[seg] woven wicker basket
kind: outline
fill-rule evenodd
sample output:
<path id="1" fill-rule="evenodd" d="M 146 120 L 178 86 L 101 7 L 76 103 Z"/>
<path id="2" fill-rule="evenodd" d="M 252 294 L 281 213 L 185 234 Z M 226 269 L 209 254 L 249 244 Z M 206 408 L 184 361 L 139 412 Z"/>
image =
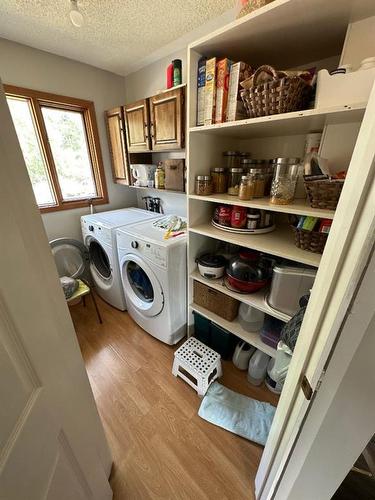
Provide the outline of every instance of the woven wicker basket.
<path id="1" fill-rule="evenodd" d="M 237 16 L 237 18 L 239 18 L 244 16 L 274 1 L 275 0 L 248 0 L 248 2 L 242 8 Z"/>
<path id="2" fill-rule="evenodd" d="M 323 253 L 324 248 L 329 234 L 315 231 L 309 231 L 291 226 L 294 232 L 295 238 L 295 245 L 299 248 L 310 251 L 316 253 Z"/>
<path id="3" fill-rule="evenodd" d="M 303 79 L 297 76 L 289 77 L 279 77 L 275 69 L 267 65 L 263 65 L 256 70 L 253 76 L 253 86 L 246 90 L 241 90 L 241 96 L 247 113 L 250 118 L 285 113 L 303 109 L 307 102 L 310 94 L 311 88 Z M 269 74 L 274 78 L 270 81 L 258 84 L 258 77 L 265 72 Z"/>
<path id="4" fill-rule="evenodd" d="M 197 281 L 194 281 L 194 301 L 196 304 L 201 306 L 229 321 L 233 321 L 238 315 L 239 303 L 236 299 L 230 297 L 223 293 L 213 289 L 206 285 Z"/>
<path id="5" fill-rule="evenodd" d="M 331 180 L 327 179 L 325 180 L 308 180 L 304 182 L 310 203 L 312 208 L 318 208 L 331 210 L 335 210 L 337 206 L 341 193 L 344 182 L 343 180 Z"/>

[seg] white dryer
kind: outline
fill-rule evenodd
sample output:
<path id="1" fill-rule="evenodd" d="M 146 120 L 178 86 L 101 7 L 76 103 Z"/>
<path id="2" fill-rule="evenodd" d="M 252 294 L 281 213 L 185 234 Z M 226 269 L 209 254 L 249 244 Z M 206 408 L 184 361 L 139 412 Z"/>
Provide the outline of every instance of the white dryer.
<path id="1" fill-rule="evenodd" d="M 166 231 L 154 226 L 152 221 L 138 223 L 117 229 L 117 244 L 121 277 L 129 314 L 144 330 L 163 342 L 173 345 L 186 335 L 187 312 L 186 293 L 186 233 L 166 240 L 162 239 Z"/>
<path id="2" fill-rule="evenodd" d="M 160 218 L 160 214 L 136 208 L 126 208 L 117 210 L 110 211 L 92 214 L 81 217 L 81 224 L 83 241 L 89 252 L 90 266 L 91 275 L 96 288 L 97 293 L 107 302 L 111 305 L 121 310 L 126 310 L 126 304 L 120 277 L 116 245 L 116 228 L 129 224 L 133 224 L 139 221 Z"/>

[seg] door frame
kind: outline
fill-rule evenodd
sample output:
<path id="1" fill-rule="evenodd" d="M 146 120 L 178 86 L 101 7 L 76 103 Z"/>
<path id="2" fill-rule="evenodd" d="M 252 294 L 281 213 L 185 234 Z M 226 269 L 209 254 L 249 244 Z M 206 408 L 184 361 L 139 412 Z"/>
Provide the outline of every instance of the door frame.
<path id="1" fill-rule="evenodd" d="M 374 243 L 375 215 L 375 187 L 373 182 L 375 171 L 375 87 L 374 84 L 367 106 L 350 163 L 353 167 L 349 171 L 318 272 L 284 387 L 277 409 L 268 440 L 260 462 L 255 482 L 256 499 L 263 500 L 272 498 L 305 417 L 311 402 L 307 400 L 301 389 L 301 379 L 305 375 L 310 384 L 313 395 L 318 389 L 323 373 L 350 304 L 360 280 Z M 350 359 L 344 361 L 350 363 Z"/>

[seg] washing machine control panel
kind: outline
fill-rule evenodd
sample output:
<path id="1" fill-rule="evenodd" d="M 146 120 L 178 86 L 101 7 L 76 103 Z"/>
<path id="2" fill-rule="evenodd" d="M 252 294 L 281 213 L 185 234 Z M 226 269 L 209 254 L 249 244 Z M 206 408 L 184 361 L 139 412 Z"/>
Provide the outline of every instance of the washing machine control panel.
<path id="1" fill-rule="evenodd" d="M 105 227 L 100 224 L 92 222 L 88 222 L 82 219 L 81 223 L 83 232 L 87 235 L 89 234 L 94 236 L 100 241 L 107 244 L 111 244 L 111 231 L 109 228 Z"/>
<path id="2" fill-rule="evenodd" d="M 147 257 L 150 261 L 163 268 L 167 268 L 167 256 L 166 249 L 157 245 L 145 242 L 143 242 L 142 247 L 143 255 Z"/>

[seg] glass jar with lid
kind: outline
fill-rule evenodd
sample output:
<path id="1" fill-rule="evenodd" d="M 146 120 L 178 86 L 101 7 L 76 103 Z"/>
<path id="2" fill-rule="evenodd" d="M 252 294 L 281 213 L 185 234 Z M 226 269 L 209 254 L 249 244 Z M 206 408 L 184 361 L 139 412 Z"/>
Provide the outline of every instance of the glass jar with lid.
<path id="1" fill-rule="evenodd" d="M 298 175 L 298 171 L 300 160 L 299 158 L 277 158 L 273 161 L 274 169 L 274 174 L 271 189 L 271 195 L 270 202 L 274 204 L 284 205 L 293 202 Z"/>
<path id="2" fill-rule="evenodd" d="M 251 196 L 249 188 L 249 177 L 246 175 L 242 175 L 240 184 L 239 189 L 239 195 L 238 195 L 240 200 L 250 200 L 252 196 Z"/>
<path id="3" fill-rule="evenodd" d="M 223 167 L 227 168 L 227 169 L 236 167 L 240 167 L 240 153 L 237 151 L 224 151 L 223 154 Z"/>
<path id="4" fill-rule="evenodd" d="M 253 196 L 256 198 L 265 196 L 266 180 L 266 169 L 264 168 L 250 168 L 248 173 L 249 179 L 253 182 L 254 186 L 254 192 Z"/>
<path id="5" fill-rule="evenodd" d="M 228 194 L 234 196 L 238 196 L 239 192 L 239 187 L 241 182 L 241 178 L 243 174 L 243 169 L 238 167 L 233 167 L 235 168 L 230 168 L 228 174 Z"/>
<path id="6" fill-rule="evenodd" d="M 226 193 L 227 191 L 227 186 L 228 176 L 227 171 L 225 168 L 221 167 L 216 167 L 211 169 L 211 173 L 213 188 L 212 186 L 213 193 Z"/>
<path id="7" fill-rule="evenodd" d="M 198 175 L 196 176 L 195 185 L 195 193 L 198 195 L 206 196 L 207 195 L 211 195 L 212 193 L 212 177 L 209 175 Z"/>
<path id="8" fill-rule="evenodd" d="M 249 169 L 252 168 L 261 168 L 266 166 L 268 162 L 266 160 L 262 159 L 252 159 L 248 157 L 243 157 L 240 162 L 240 166 L 248 173 Z"/>

